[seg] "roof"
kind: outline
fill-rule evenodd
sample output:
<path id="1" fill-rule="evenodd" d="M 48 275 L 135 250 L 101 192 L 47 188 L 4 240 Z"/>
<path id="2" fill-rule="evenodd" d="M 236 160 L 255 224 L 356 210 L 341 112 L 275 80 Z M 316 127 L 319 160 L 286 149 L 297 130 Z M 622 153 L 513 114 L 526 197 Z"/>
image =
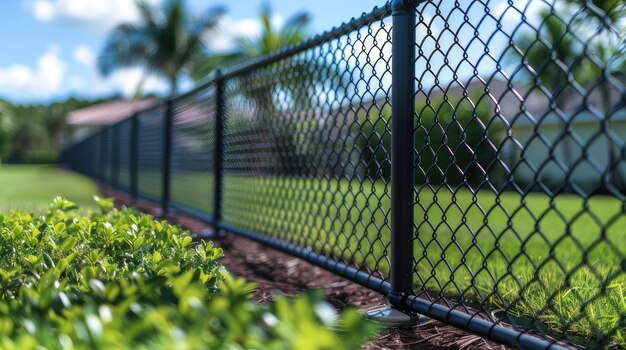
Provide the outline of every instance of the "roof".
<path id="1" fill-rule="evenodd" d="M 117 99 L 97 104 L 70 112 L 67 116 L 67 124 L 73 126 L 90 126 L 111 125 L 116 123 L 131 116 L 138 111 L 145 109 L 155 104 L 159 99 L 134 100 L 130 101 L 127 100 Z"/>

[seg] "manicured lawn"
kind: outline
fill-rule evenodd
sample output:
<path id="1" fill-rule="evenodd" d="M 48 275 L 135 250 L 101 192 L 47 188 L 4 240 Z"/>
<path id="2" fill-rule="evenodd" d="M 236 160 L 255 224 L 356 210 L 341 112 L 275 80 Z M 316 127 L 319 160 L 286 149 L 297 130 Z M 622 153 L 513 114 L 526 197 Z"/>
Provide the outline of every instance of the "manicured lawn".
<path id="1" fill-rule="evenodd" d="M 97 193 L 97 188 L 94 182 L 88 178 L 78 174 L 61 170 L 53 165 L 0 165 L 0 212 L 6 212 L 12 209 L 20 209 L 40 213 L 44 211 L 55 196 L 66 196 L 84 208 L 95 208 L 92 197 Z"/>

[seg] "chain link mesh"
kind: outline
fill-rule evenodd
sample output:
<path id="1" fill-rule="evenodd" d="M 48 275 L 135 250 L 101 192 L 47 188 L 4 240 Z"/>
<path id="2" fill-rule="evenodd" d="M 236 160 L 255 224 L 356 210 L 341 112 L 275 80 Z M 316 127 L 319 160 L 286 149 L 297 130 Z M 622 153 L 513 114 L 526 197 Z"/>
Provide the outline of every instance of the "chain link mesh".
<path id="1" fill-rule="evenodd" d="M 215 85 L 210 85 L 198 93 L 179 99 L 175 100 L 173 110 L 171 178 L 171 199 L 174 204 L 209 215 L 214 214 L 213 199 L 215 186 L 214 182 L 215 164 L 214 160 L 215 148 Z"/>
<path id="2" fill-rule="evenodd" d="M 417 8 L 415 148 L 415 240 L 414 279 L 418 296 L 494 321 L 538 329 L 551 336 L 597 347 L 625 346 L 625 298 L 626 276 L 623 269 L 626 250 L 624 243 L 624 174 L 625 107 L 624 82 L 624 3 L 605 1 L 513 1 L 497 3 L 481 1 L 461 2 L 433 1 Z M 600 7 L 614 11 L 616 23 Z"/>
<path id="3" fill-rule="evenodd" d="M 99 141 L 101 134 L 99 133 L 92 136 L 91 138 L 87 140 L 89 148 L 88 155 L 89 153 L 88 163 L 89 161 L 88 170 L 89 174 L 94 178 L 99 178 L 99 167 L 101 155 L 99 151 L 100 143 Z"/>
<path id="4" fill-rule="evenodd" d="M 112 137 L 112 128 L 107 128 L 103 130 L 103 131 L 99 139 L 100 143 L 100 170 L 100 180 L 106 183 L 110 183 L 111 181 L 113 150 L 111 139 Z"/>
<path id="5" fill-rule="evenodd" d="M 384 277 L 388 274 L 389 208 L 388 180 L 389 168 L 389 133 L 387 121 L 370 117 L 389 112 L 388 94 L 390 90 L 391 27 L 389 19 L 381 19 L 384 15 L 378 14 L 366 20 L 366 24 L 316 46 L 242 72 L 229 79 L 226 87 L 227 115 L 225 120 L 224 197 L 223 215 L 225 222 L 308 249 L 371 274 Z"/>
<path id="6" fill-rule="evenodd" d="M 415 254 L 393 263 L 410 265 L 415 297 L 433 307 L 444 306 L 471 316 L 465 327 L 471 330 L 472 319 L 482 319 L 561 344 L 574 343 L 587 347 L 626 348 L 626 235 L 622 225 L 626 224 L 626 43 L 626 5 L 620 0 L 566 0 L 454 1 L 434 0 L 417 5 L 414 45 L 405 50 L 415 50 L 415 76 L 400 77 L 414 80 L 413 157 L 414 190 L 412 208 L 415 219 L 410 242 Z M 286 250 L 387 293 L 390 285 L 391 160 L 392 26 L 391 3 L 298 46 L 230 70 L 171 102 L 171 168 L 163 170 L 168 108 L 163 104 L 138 114 L 137 165 L 126 150 L 132 149 L 133 125 L 129 120 L 120 123 L 114 135 L 104 130 L 66 150 L 64 159 L 77 171 L 132 191 L 132 168 L 136 166 L 138 195 L 158 202 L 163 199 L 163 171 L 170 171 L 170 206 Z"/>
<path id="7" fill-rule="evenodd" d="M 138 192 L 139 196 L 160 201 L 162 196 L 163 180 L 163 170 L 165 126 L 165 112 L 167 108 L 165 104 L 161 104 L 138 114 L 138 158 L 137 162 Z"/>
<path id="8" fill-rule="evenodd" d="M 117 146 L 117 153 L 116 151 L 117 163 L 116 186 L 125 191 L 129 191 L 131 186 L 131 176 L 132 158 L 129 151 L 131 149 L 132 135 L 132 119 L 127 119 L 120 122 L 117 126 L 117 136 L 114 141 L 116 142 Z"/>

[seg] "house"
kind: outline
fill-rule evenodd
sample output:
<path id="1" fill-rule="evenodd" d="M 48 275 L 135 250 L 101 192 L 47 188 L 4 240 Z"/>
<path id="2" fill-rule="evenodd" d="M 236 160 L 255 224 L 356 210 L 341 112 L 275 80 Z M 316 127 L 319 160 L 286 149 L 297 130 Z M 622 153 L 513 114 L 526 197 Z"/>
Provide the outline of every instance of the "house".
<path id="1" fill-rule="evenodd" d="M 104 126 L 112 125 L 131 116 L 135 113 L 156 104 L 159 99 L 131 100 L 115 99 L 97 104 L 68 113 L 66 120 L 69 127 L 72 133 L 71 142 L 75 143 L 83 139 L 91 134 L 96 130 Z"/>
<path id="2" fill-rule="evenodd" d="M 626 172 L 626 160 L 623 147 L 626 143 L 626 95 L 623 87 L 611 87 L 606 95 L 609 99 L 605 100 L 599 87 L 583 94 L 571 92 L 562 100 L 562 105 L 548 106 L 538 114 L 518 119 L 512 124 L 514 136 L 525 147 L 517 152 L 519 166 L 515 170 L 515 180 L 529 183 L 535 179 L 545 183 L 547 187 L 557 189 L 563 182 L 571 186 L 567 189 L 589 194 L 598 191 L 607 191 L 604 181 L 616 189 L 623 190 Z"/>
<path id="3" fill-rule="evenodd" d="M 623 189 L 626 182 L 626 158 L 624 146 L 626 142 L 626 90 L 624 81 L 593 85 L 585 89 L 577 90 L 570 87 L 555 97 L 550 91 L 516 82 L 511 82 L 499 79 L 483 80 L 474 79 L 464 86 L 457 82 L 423 91 L 418 92 L 416 99 L 418 105 L 427 98 L 431 100 L 444 95 L 449 99 L 457 101 L 464 98 L 476 104 L 485 99 L 491 106 L 491 115 L 482 117 L 490 120 L 489 130 L 498 124 L 506 133 L 500 143 L 492 145 L 499 149 L 498 155 L 506 166 L 499 166 L 504 170 L 504 182 L 511 178 L 514 183 L 524 189 L 558 190 L 565 185 L 565 190 L 589 194 L 607 189 L 602 183 L 603 179 L 616 189 Z"/>

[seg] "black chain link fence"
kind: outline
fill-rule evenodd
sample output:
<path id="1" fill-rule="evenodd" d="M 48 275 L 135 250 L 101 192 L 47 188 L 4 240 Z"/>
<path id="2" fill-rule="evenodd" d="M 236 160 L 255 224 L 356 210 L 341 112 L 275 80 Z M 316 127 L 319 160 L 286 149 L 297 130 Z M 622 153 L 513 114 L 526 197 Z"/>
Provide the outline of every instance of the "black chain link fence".
<path id="1" fill-rule="evenodd" d="M 527 348 L 556 348 L 570 344 L 595 348 L 626 348 L 626 177 L 626 6 L 621 0 L 507 1 L 405 1 L 397 0 L 306 42 L 255 61 L 216 73 L 207 83 L 186 94 L 136 114 L 65 149 L 63 160 L 73 169 L 140 198 L 160 203 L 165 211 L 173 210 L 212 222 L 216 228 L 247 236 L 305 259 L 386 294 L 394 307 L 424 314 L 509 345 Z"/>

